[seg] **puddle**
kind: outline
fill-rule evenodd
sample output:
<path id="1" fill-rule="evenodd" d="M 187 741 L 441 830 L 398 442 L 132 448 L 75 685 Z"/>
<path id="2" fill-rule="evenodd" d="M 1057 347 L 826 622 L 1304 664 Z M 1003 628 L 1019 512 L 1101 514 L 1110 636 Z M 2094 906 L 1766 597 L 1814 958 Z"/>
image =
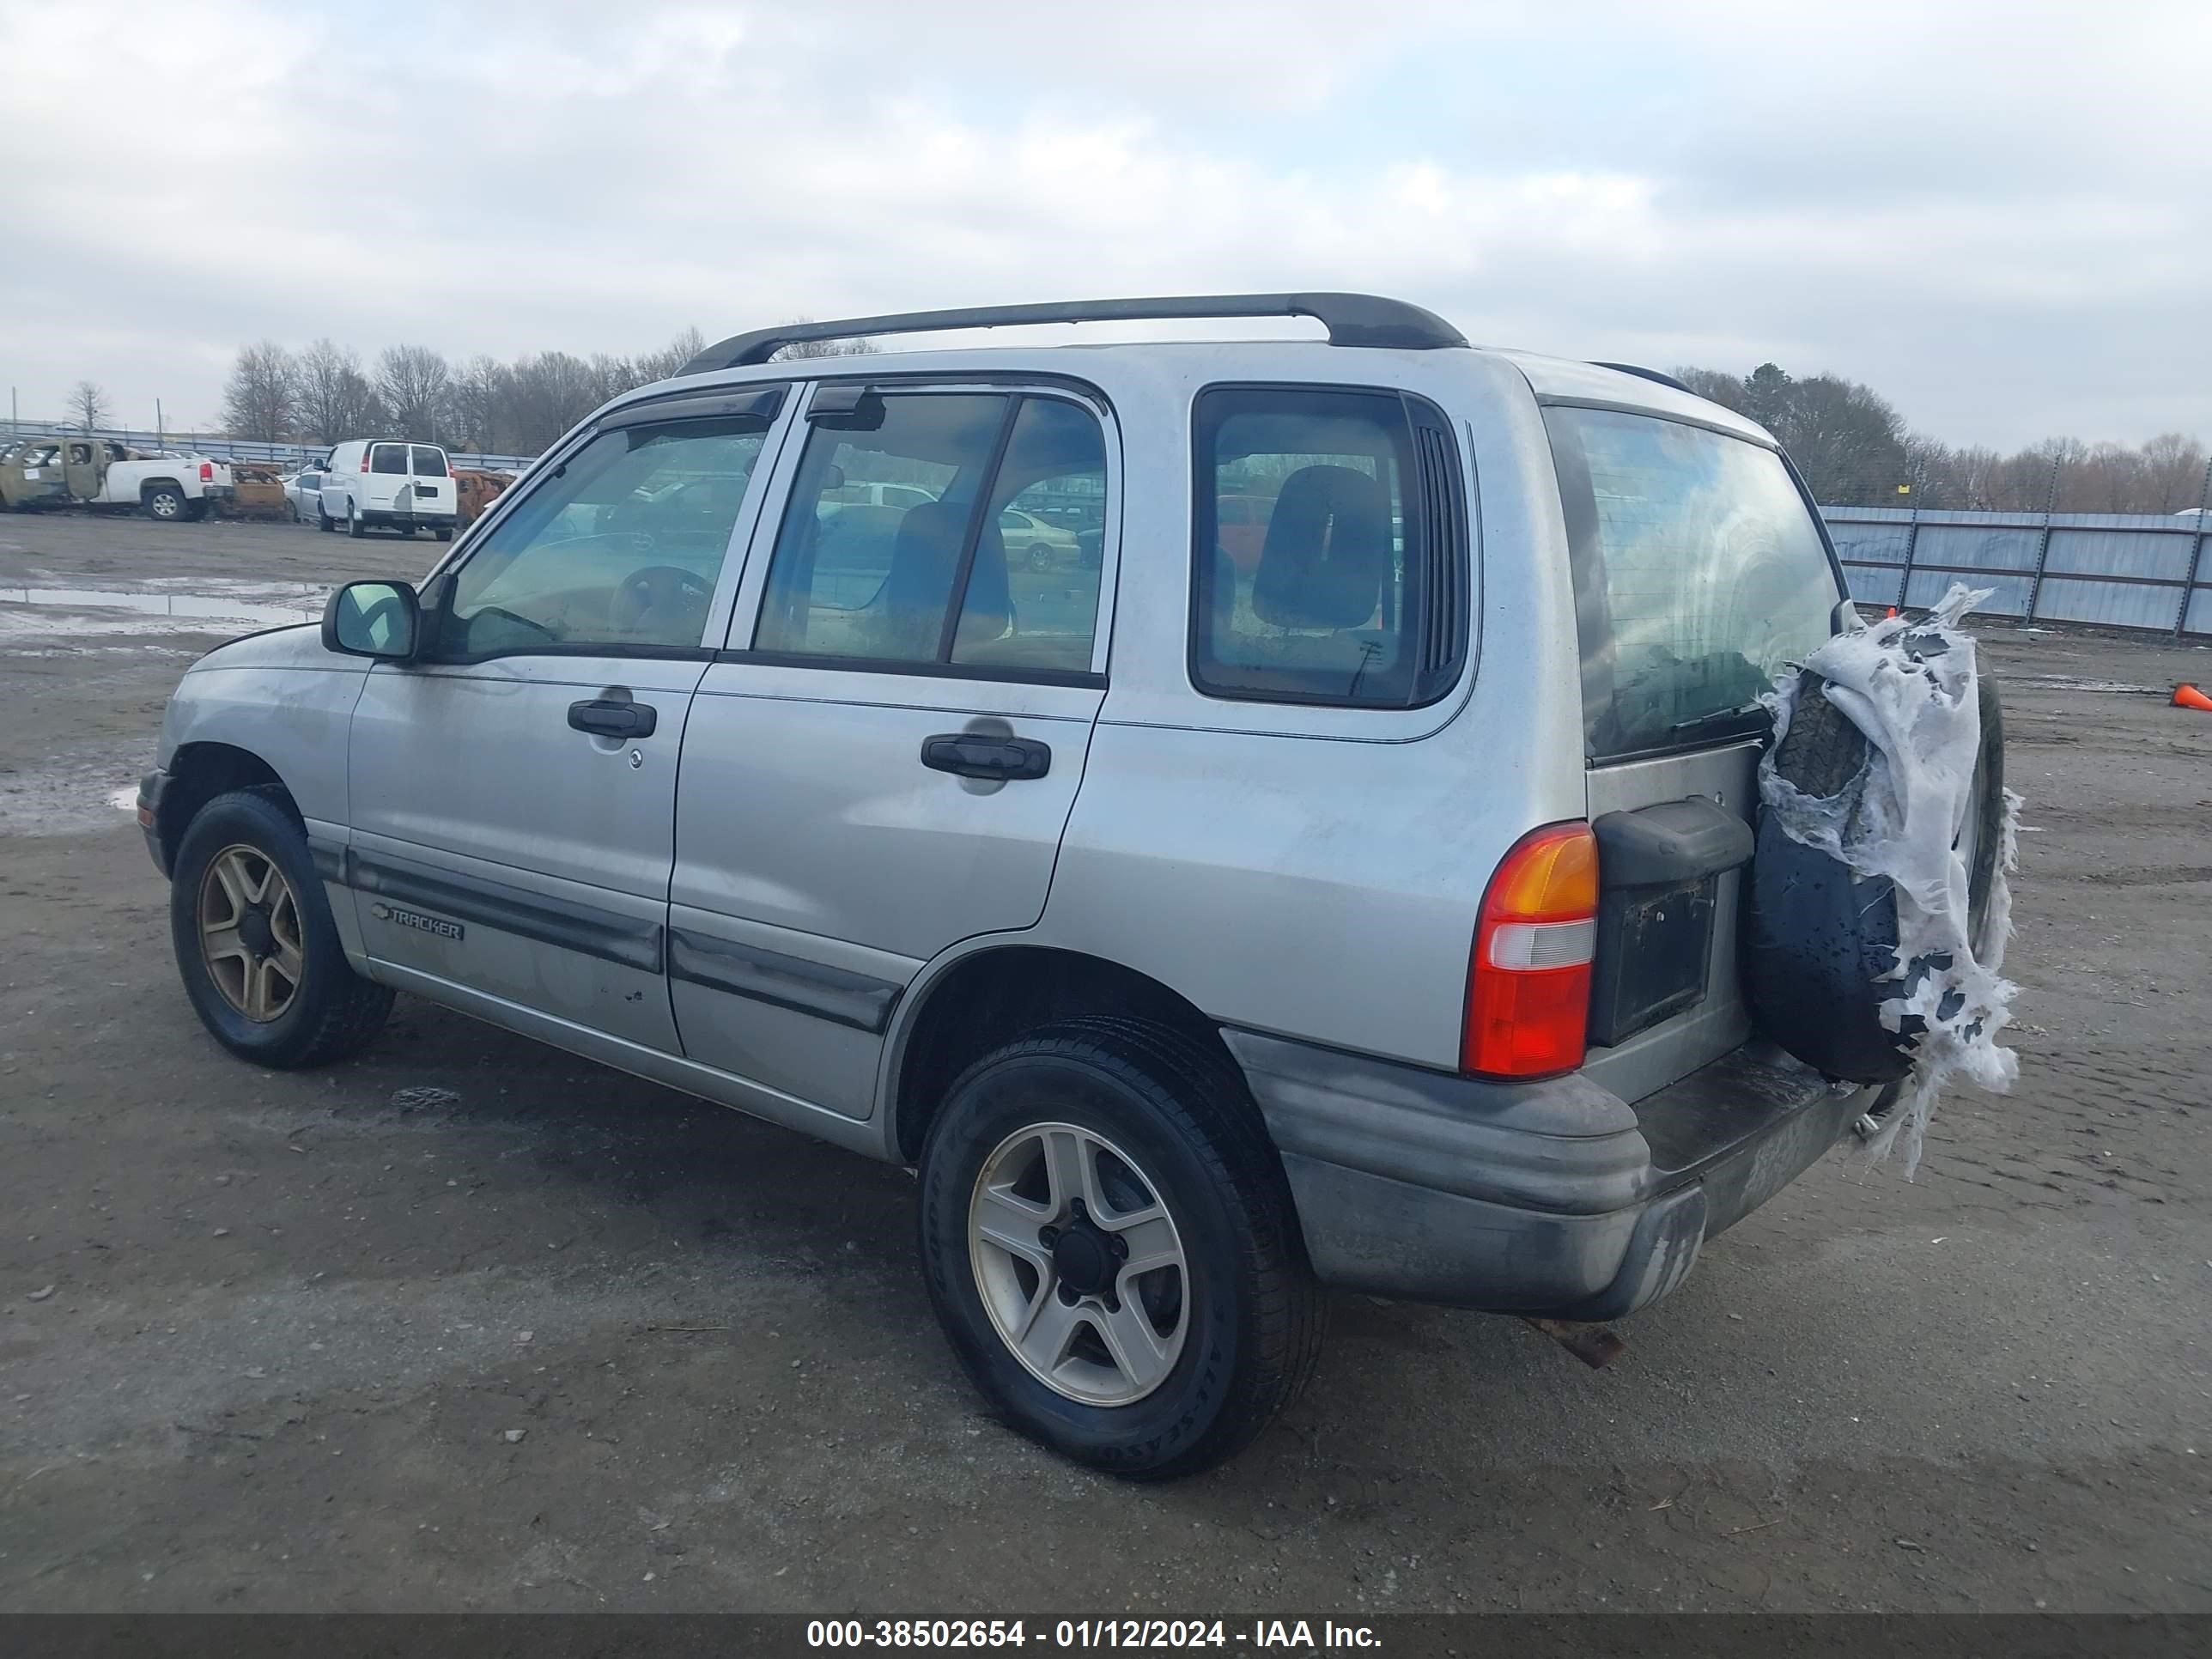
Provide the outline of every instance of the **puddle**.
<path id="1" fill-rule="evenodd" d="M 328 589 L 311 584 L 235 582 L 182 580 L 158 580 L 139 589 L 67 586 L 0 586 L 0 640 L 128 635 L 235 634 L 320 620 Z"/>
<path id="2" fill-rule="evenodd" d="M 57 757 L 39 769 L 0 773 L 0 835 L 51 836 L 104 831 L 118 825 L 117 811 L 135 815 L 137 779 L 150 763 L 150 753 L 137 765 L 112 752 L 94 757 L 80 750 L 76 757 Z"/>

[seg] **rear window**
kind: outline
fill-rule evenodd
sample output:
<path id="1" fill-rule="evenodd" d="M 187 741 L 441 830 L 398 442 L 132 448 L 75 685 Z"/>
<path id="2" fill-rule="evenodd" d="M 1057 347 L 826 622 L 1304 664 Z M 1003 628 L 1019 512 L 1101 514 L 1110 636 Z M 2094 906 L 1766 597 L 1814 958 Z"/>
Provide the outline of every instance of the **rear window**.
<path id="1" fill-rule="evenodd" d="M 415 446 L 412 450 L 412 471 L 415 476 L 437 477 L 447 476 L 447 457 L 442 450 L 434 447 Z"/>
<path id="2" fill-rule="evenodd" d="M 1841 592 L 1812 512 L 1781 458 L 1764 446 L 1657 416 L 1557 405 L 1545 411 L 1566 516 L 1577 611 L 1587 753 L 1595 761 L 1679 747 L 1766 726 L 1754 701 L 1786 665 L 1802 659 L 1830 635 Z"/>
<path id="3" fill-rule="evenodd" d="M 1423 402 L 1389 392 L 1278 386 L 1211 388 L 1197 399 L 1191 678 L 1201 693 L 1231 699 L 1405 708 L 1435 701 L 1455 681 L 1466 651 L 1468 550 L 1466 514 L 1455 448 L 1442 416 Z"/>
<path id="4" fill-rule="evenodd" d="M 386 443 L 373 446 L 370 471 L 375 473 L 405 475 L 408 471 L 408 445 Z"/>

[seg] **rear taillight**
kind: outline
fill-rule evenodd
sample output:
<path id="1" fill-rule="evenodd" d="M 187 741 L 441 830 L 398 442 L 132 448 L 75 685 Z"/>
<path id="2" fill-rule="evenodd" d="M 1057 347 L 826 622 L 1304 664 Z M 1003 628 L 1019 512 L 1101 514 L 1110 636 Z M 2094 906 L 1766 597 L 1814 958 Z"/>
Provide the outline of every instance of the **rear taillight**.
<path id="1" fill-rule="evenodd" d="M 371 470 L 370 464 L 373 451 L 370 447 L 365 446 L 359 469 L 361 472 L 367 473 Z"/>
<path id="2" fill-rule="evenodd" d="M 204 483 L 212 482 L 214 475 L 212 463 L 203 462 L 199 468 L 199 477 Z"/>
<path id="3" fill-rule="evenodd" d="M 1522 838 L 1501 862 L 1486 893 L 1470 967 L 1462 1059 L 1466 1072 L 1500 1077 L 1537 1077 L 1574 1070 L 1584 1058 L 1598 891 L 1596 843 L 1586 822 L 1548 825 Z"/>

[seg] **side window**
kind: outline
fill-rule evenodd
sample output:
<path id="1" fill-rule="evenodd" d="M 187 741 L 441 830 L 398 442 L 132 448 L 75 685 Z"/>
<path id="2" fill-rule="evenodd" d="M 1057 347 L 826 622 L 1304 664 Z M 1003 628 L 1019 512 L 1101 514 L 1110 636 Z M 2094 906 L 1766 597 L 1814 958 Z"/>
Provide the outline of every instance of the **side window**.
<path id="1" fill-rule="evenodd" d="M 380 474 L 406 474 L 408 471 L 408 447 L 401 444 L 376 444 L 372 452 L 371 471 Z"/>
<path id="2" fill-rule="evenodd" d="M 1237 699 L 1403 708 L 1433 701 L 1455 682 L 1465 652 L 1468 554 L 1463 491 L 1449 428 L 1429 405 L 1393 393 L 1277 387 L 1218 388 L 1201 393 L 1195 408 L 1194 596 L 1191 646 L 1193 682 L 1206 695 Z"/>
<path id="3" fill-rule="evenodd" d="M 946 663 L 1053 673 L 1090 670 L 1100 579 L 1096 537 L 1087 558 L 1076 535 L 1035 519 L 1031 505 L 1059 493 L 1087 503 L 1091 520 L 1103 528 L 1105 466 L 1103 430 L 1089 410 L 1060 398 L 1023 394 L 880 392 L 863 398 L 859 411 L 814 424 L 773 554 L 755 648 L 769 653 L 899 663 Z"/>
<path id="4" fill-rule="evenodd" d="M 68 465 L 77 465 L 89 464 L 92 459 L 92 449 L 88 444 L 73 443 L 69 447 Z"/>
<path id="5" fill-rule="evenodd" d="M 553 647 L 700 647 L 708 608 L 769 422 L 750 416 L 632 426 L 599 434 L 546 479 L 480 543 L 460 569 L 439 640 L 439 655 L 464 658 Z"/>

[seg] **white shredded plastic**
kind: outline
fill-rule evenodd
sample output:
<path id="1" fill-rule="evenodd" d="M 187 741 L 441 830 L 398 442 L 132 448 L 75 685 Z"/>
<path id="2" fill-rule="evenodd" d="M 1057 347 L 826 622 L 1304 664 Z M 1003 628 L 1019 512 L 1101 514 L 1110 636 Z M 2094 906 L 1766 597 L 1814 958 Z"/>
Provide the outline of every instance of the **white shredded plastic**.
<path id="1" fill-rule="evenodd" d="M 2004 949 L 2012 930 L 2008 875 L 2016 866 L 2021 795 L 2004 790 L 1998 852 L 1980 939 L 1971 938 L 1968 867 L 1954 844 L 1966 819 L 1980 737 L 1975 644 L 1959 623 L 1990 592 L 1955 585 L 1923 621 L 1893 618 L 1834 636 L 1801 665 L 1826 682 L 1824 694 L 1869 740 L 1867 769 L 1836 798 L 1812 798 L 1775 774 L 1774 756 L 1794 714 L 1800 682 L 1795 671 L 1781 676 L 1762 701 L 1773 714 L 1777 742 L 1759 769 L 1762 802 L 1790 839 L 1837 858 L 1860 876 L 1888 878 L 1897 892 L 1898 969 L 1882 981 L 1881 1024 L 1894 1032 L 1909 1014 L 1924 1022 L 1901 1093 L 1869 1146 L 1875 1160 L 1901 1146 L 1908 1180 L 1917 1168 L 1931 1109 L 1941 1090 L 1958 1073 L 1993 1091 L 2005 1091 L 2018 1075 L 2017 1054 L 1996 1043 L 2018 988 L 2001 975 Z"/>

